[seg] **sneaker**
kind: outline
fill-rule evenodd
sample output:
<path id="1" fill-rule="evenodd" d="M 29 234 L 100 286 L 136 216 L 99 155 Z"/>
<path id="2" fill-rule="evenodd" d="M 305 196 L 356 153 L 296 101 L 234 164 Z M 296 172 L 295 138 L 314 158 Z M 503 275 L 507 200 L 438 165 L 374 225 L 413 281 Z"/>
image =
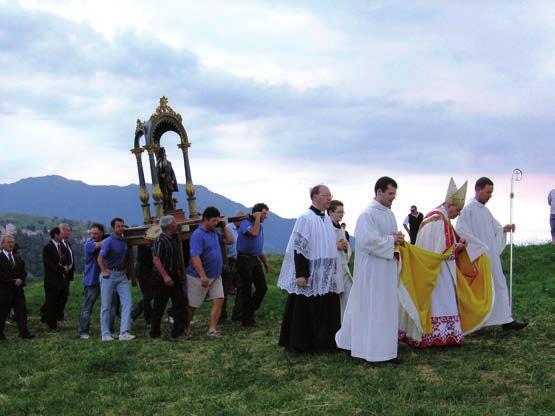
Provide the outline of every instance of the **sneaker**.
<path id="1" fill-rule="evenodd" d="M 89 334 L 85 333 L 80 335 L 80 339 L 85 340 L 91 339 L 90 338 Z"/>
<path id="2" fill-rule="evenodd" d="M 223 335 L 217 330 L 212 329 L 208 331 L 206 335 L 210 337 L 220 337 Z"/>
<path id="3" fill-rule="evenodd" d="M 108 336 L 102 336 L 102 341 L 112 341 L 115 339 L 110 335 L 106 335 Z"/>
<path id="4" fill-rule="evenodd" d="M 174 324 L 174 318 L 170 316 L 168 316 L 168 321 L 170 324 Z"/>
<path id="5" fill-rule="evenodd" d="M 136 338 L 136 336 L 128 332 L 123 333 L 125 334 L 120 335 L 119 340 L 122 341 L 128 341 L 132 340 Z"/>

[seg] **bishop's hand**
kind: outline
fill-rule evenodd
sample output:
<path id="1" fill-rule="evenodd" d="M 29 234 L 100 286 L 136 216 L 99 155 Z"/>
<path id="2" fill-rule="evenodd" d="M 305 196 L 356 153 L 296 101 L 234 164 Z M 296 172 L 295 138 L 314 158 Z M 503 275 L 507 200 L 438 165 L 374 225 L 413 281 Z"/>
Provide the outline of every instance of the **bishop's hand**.
<path id="1" fill-rule="evenodd" d="M 397 232 L 393 234 L 394 239 L 394 243 L 400 245 L 401 245 L 405 242 L 403 233 L 401 232 Z"/>

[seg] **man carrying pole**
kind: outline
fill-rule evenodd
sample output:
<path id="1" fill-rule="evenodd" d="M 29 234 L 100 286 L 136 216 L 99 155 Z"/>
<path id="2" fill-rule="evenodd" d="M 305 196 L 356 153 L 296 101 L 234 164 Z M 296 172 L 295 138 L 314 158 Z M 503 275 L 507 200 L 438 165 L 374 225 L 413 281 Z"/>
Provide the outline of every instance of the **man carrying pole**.
<path id="1" fill-rule="evenodd" d="M 485 326 L 502 325 L 504 330 L 519 330 L 524 328 L 529 324 L 525 322 L 518 322 L 513 320 L 506 279 L 503 273 L 500 256 L 506 244 L 506 232 L 515 232 L 515 224 L 509 224 L 502 226 L 493 216 L 486 205 L 493 193 L 494 184 L 487 176 L 477 179 L 475 186 L 475 197 L 462 210 L 456 225 L 457 232 L 468 242 L 467 251 L 472 262 L 486 251 L 490 259 L 494 285 L 494 307 Z"/>

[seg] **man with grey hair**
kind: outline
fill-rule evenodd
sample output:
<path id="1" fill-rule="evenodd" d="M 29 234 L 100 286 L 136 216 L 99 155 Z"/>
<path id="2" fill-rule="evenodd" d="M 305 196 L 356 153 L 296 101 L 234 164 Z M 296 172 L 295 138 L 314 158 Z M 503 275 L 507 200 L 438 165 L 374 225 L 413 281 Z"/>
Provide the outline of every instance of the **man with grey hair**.
<path id="1" fill-rule="evenodd" d="M 69 295 L 71 281 L 73 281 L 74 277 L 74 272 L 75 268 L 74 261 L 74 255 L 69 239 L 70 239 L 72 230 L 69 224 L 65 223 L 60 223 L 58 227 L 59 227 L 62 235 L 62 238 L 60 246 L 64 256 L 66 258 L 68 269 L 65 275 L 67 285 L 67 289 L 64 293 L 62 301 L 61 310 L 61 314 L 58 318 L 58 320 L 64 320 L 64 312 L 67 302 Z"/>
<path id="2" fill-rule="evenodd" d="M 296 220 L 289 240 L 279 276 L 278 287 L 288 292 L 288 296 L 283 316 L 279 344 L 288 351 L 298 353 L 333 352 L 338 350 L 334 338 L 341 325 L 340 316 L 340 295 L 344 290 L 344 280 L 335 273 L 337 253 L 339 247 L 331 220 L 326 211 L 330 206 L 333 197 L 328 187 L 324 185 L 316 185 L 310 189 L 311 207 Z"/>
<path id="3" fill-rule="evenodd" d="M 154 302 L 151 321 L 150 337 L 156 339 L 161 337 L 161 320 L 169 298 L 172 300 L 173 317 L 174 321 L 170 339 L 175 341 L 184 339 L 183 335 L 185 327 L 186 309 L 185 297 L 182 288 L 183 274 L 179 263 L 178 254 L 179 247 L 177 239 L 174 236 L 178 226 L 174 217 L 169 215 L 160 218 L 159 222 L 162 232 L 155 241 L 152 248 L 153 262 L 154 267 L 152 279 L 153 298 Z"/>
<path id="4" fill-rule="evenodd" d="M 5 321 L 10 310 L 14 308 L 16 322 L 21 338 L 30 339 L 35 337 L 29 333 L 27 326 L 27 311 L 25 297 L 23 289 L 27 275 L 24 262 L 20 257 L 14 255 L 13 250 L 15 243 L 13 236 L 6 235 L 1 238 L 0 263 L 0 341 L 5 340 L 4 329 Z"/>

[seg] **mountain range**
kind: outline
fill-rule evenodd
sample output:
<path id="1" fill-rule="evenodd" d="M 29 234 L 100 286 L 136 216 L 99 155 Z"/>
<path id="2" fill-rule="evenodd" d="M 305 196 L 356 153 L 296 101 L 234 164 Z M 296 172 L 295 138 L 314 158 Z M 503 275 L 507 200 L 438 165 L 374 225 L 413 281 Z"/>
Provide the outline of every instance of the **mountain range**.
<path id="1" fill-rule="evenodd" d="M 104 185 L 90 185 L 80 181 L 72 180 L 56 175 L 40 177 L 26 178 L 10 184 L 0 184 L 0 213 L 21 213 L 86 221 L 97 221 L 107 225 L 114 216 L 123 217 L 130 226 L 143 224 L 137 184 L 131 184 L 126 186 Z M 264 224 L 265 234 L 265 251 L 269 253 L 284 253 L 294 223 L 294 219 L 285 219 L 271 212 Z M 197 199 L 197 207 L 200 212 L 207 206 L 216 206 L 225 216 L 232 216 L 236 211 L 250 212 L 250 208 L 211 191 L 202 185 L 195 185 L 195 195 Z M 174 194 L 180 201 L 180 206 L 186 206 L 185 186 L 181 183 L 178 194 Z M 151 212 L 155 212 L 152 206 Z"/>

